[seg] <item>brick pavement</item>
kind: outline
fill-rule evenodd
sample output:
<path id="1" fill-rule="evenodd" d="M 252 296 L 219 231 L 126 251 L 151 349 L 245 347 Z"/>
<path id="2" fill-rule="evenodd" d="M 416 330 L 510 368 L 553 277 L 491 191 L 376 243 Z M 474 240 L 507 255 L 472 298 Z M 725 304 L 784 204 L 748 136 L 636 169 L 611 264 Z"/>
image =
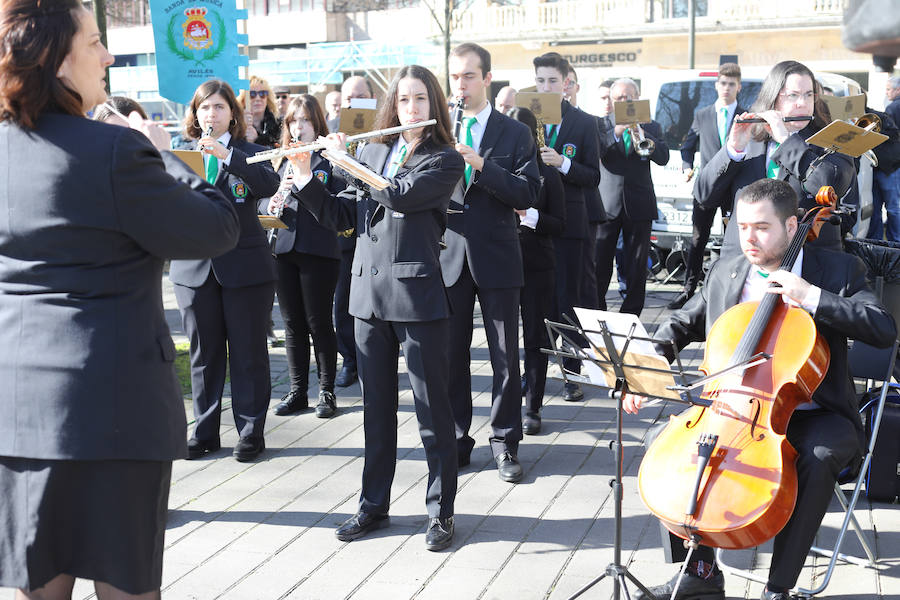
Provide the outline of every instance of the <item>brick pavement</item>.
<path id="1" fill-rule="evenodd" d="M 603 390 L 588 388 L 585 402 L 568 403 L 561 401 L 562 382 L 549 380 L 542 434 L 526 437 L 519 450 L 526 478 L 515 486 L 499 481 L 487 442 L 491 376 L 483 330 L 479 326 L 473 340 L 474 451 L 471 465 L 460 471 L 455 540 L 450 550 L 436 554 L 424 550 L 426 468 L 407 380 L 401 378 L 397 472 L 393 486 L 391 526 L 350 544 L 337 541 L 332 530 L 355 511 L 363 461 L 362 406 L 358 384 L 338 391 L 339 415 L 331 420 L 317 419 L 311 411 L 288 417 L 269 416 L 266 427 L 267 450 L 259 462 L 241 465 L 229 455 L 237 438 L 230 418 L 223 415 L 222 450 L 203 460 L 174 463 L 164 569 L 163 597 L 177 599 L 501 599 L 564 599 L 602 572 L 613 556 L 613 503 L 609 483 L 615 464 L 608 445 L 615 435 L 615 408 Z M 651 585 L 669 578 L 676 568 L 664 562 L 658 523 L 641 504 L 635 480 L 643 453 L 641 442 L 649 426 L 679 410 L 678 406 L 656 405 L 624 420 L 623 560 L 640 580 Z M 825 597 L 849 599 L 900 598 L 900 513 L 896 505 L 870 504 L 863 498 L 857 514 L 874 538 L 881 559 L 878 570 L 840 564 Z M 675 287 L 650 287 L 644 323 L 658 322 Z M 734 562 L 765 575 L 771 544 L 734 554 Z M 283 348 L 272 349 L 273 401 L 287 391 L 287 367 Z M 727 598 L 759 598 L 761 586 L 732 577 L 727 580 Z M 164 299 L 174 337 L 181 337 L 181 326 L 169 288 Z M 823 575 L 822 559 L 810 560 L 802 582 L 810 585 Z M 607 578 L 582 598 L 610 598 L 612 585 Z M 820 537 L 833 537 L 838 513 L 831 512 Z M 84 581 L 77 582 L 75 598 L 92 598 L 92 588 Z M 848 549 L 857 550 L 858 542 L 849 538 Z M 619 295 L 609 293 L 613 307 Z M 276 310 L 276 329 L 282 324 Z M 13 597 L 8 589 L 0 597 Z"/>

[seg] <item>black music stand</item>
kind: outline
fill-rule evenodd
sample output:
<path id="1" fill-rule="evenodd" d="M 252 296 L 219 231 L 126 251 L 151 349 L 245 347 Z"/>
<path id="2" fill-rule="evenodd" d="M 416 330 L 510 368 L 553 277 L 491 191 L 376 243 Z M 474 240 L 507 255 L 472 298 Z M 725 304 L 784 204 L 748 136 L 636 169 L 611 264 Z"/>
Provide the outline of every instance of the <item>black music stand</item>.
<path id="1" fill-rule="evenodd" d="M 648 600 L 657 600 L 656 596 L 621 563 L 622 529 L 623 471 L 622 442 L 623 438 L 622 423 L 623 419 L 622 399 L 629 390 L 629 373 L 633 379 L 635 371 L 647 373 L 670 374 L 682 384 L 666 388 L 683 395 L 680 399 L 660 395 L 646 394 L 644 390 L 636 392 L 654 399 L 661 399 L 697 405 L 708 405 L 709 402 L 691 396 L 691 390 L 730 371 L 755 365 L 771 357 L 761 353 L 753 356 L 742 364 L 732 365 L 723 371 L 688 381 L 688 376 L 703 375 L 699 372 L 686 370 L 683 366 L 672 341 L 634 335 L 634 323 L 627 334 L 612 332 L 605 321 L 598 320 L 598 330 L 585 329 L 574 324 L 565 314 L 568 324 L 545 321 L 552 349 L 541 349 L 544 353 L 554 356 L 561 370 L 564 381 L 575 380 L 581 383 L 603 387 L 610 386 L 591 381 L 588 377 L 568 373 L 563 365 L 563 358 L 573 358 L 583 361 L 588 361 L 614 374 L 615 380 L 609 396 L 617 400 L 616 411 L 616 439 L 609 444 L 615 455 L 616 469 L 615 478 L 609 482 L 613 492 L 615 512 L 614 555 L 613 562 L 609 563 L 602 574 L 572 595 L 568 600 L 573 600 L 608 576 L 614 579 L 614 600 L 619 600 L 623 587 L 627 598 L 631 598 L 627 588 L 626 578 L 643 591 Z M 635 339 L 669 347 L 676 359 L 674 368 L 662 368 L 625 362 L 628 347 Z M 582 349 L 572 333 L 588 341 L 591 347 L 592 355 Z M 596 334 L 602 337 L 603 347 L 597 346 L 588 334 Z M 621 349 L 617 348 L 614 338 L 624 339 Z M 557 347 L 556 336 L 560 337 L 560 342 L 564 349 Z"/>

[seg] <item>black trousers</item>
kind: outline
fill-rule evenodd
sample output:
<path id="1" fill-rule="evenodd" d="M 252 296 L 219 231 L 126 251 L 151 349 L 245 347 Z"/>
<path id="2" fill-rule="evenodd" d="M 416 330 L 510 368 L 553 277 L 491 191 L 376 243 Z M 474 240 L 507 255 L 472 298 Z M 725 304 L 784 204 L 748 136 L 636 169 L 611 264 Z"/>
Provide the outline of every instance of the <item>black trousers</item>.
<path id="1" fill-rule="evenodd" d="M 194 436 L 203 441 L 217 440 L 219 436 L 222 396 L 226 377 L 226 360 L 230 371 L 233 417 L 240 438 L 262 438 L 271 391 L 269 359 L 266 335 L 274 298 L 274 282 L 236 288 L 221 287 L 210 269 L 210 275 L 201 287 L 194 288 L 174 284 L 174 290 L 185 330 L 190 340 L 192 394 L 194 415 L 196 420 Z"/>
<path id="2" fill-rule="evenodd" d="M 836 480 L 843 469 L 859 460 L 861 449 L 857 430 L 849 420 L 833 412 L 818 409 L 809 411 L 795 411 L 792 415 L 787 434 L 788 440 L 797 451 L 798 494 L 794 512 L 786 525 L 775 537 L 768 579 L 769 586 L 778 589 L 790 589 L 795 585 L 830 502 Z M 700 546 L 691 558 L 711 563 L 714 559 L 714 550 L 706 546 Z M 674 557 L 684 557 L 682 539 L 670 534 L 670 542 Z"/>
<path id="3" fill-rule="evenodd" d="M 563 323 L 567 322 L 564 316 L 568 316 L 572 321 L 577 323 L 577 318 L 573 310 L 574 306 L 579 305 L 581 294 L 581 284 L 583 273 L 583 256 L 584 240 L 569 238 L 553 238 L 554 246 L 556 270 L 556 302 L 557 312 L 552 320 Z M 580 373 L 581 365 L 581 360 L 566 358 L 563 362 L 566 369 L 576 373 Z M 577 336 L 570 334 L 569 335 L 577 340 Z"/>
<path id="4" fill-rule="evenodd" d="M 599 304 L 598 292 L 597 267 L 597 239 L 599 232 L 600 222 L 588 222 L 588 234 L 584 241 L 583 247 L 581 288 L 579 301 L 577 305 L 586 308 L 598 308 Z"/>
<path id="5" fill-rule="evenodd" d="M 692 235 L 690 244 L 686 251 L 686 271 L 684 289 L 688 294 L 693 294 L 703 277 L 702 268 L 705 248 L 709 240 L 711 229 L 718 209 L 707 209 L 702 206 L 694 199 L 692 215 Z"/>
<path id="6" fill-rule="evenodd" d="M 375 318 L 357 319 L 355 333 L 357 344 L 357 365 L 361 383 L 364 406 L 365 456 L 359 509 L 373 515 L 387 515 L 389 510 L 391 488 L 396 466 L 397 444 L 398 376 L 398 346 L 402 348 L 405 357 L 429 474 L 426 492 L 426 506 L 429 517 L 448 517 L 454 514 L 458 466 L 452 411 L 447 393 L 448 381 L 448 321 L 444 319 L 424 322 L 390 322 Z"/>
<path id="7" fill-rule="evenodd" d="M 292 390 L 301 391 L 305 396 L 309 383 L 310 335 L 314 346 L 320 390 L 333 391 L 336 373 L 337 351 L 337 340 L 332 324 L 332 303 L 337 282 L 340 260 L 292 251 L 276 256 L 276 268 L 278 275 L 276 290 L 285 327 L 285 346 Z"/>
<path id="8" fill-rule="evenodd" d="M 539 350 L 551 346 L 544 319 L 553 318 L 555 298 L 553 293 L 555 282 L 555 270 L 539 271 L 524 271 L 525 283 L 522 289 L 520 300 L 523 334 L 526 411 L 531 414 L 536 414 L 540 411 L 545 390 L 548 361 L 548 356 Z"/>
<path id="9" fill-rule="evenodd" d="M 474 301 L 477 295 L 481 309 L 493 375 L 491 417 L 492 434 L 489 439 L 493 455 L 496 456 L 507 450 L 515 454 L 522 436 L 521 401 L 521 385 L 518 356 L 518 312 L 520 288 L 480 288 L 476 286 L 468 267 L 465 263 L 458 279 L 447 291 L 452 310 L 449 322 L 449 395 L 455 422 L 457 446 L 460 455 L 469 455 L 476 441 L 469 435 L 472 420 L 471 361 L 470 352 L 473 330 Z"/>
<path id="10" fill-rule="evenodd" d="M 356 345 L 354 337 L 354 319 L 349 313 L 349 301 L 351 277 L 351 270 L 354 254 L 354 248 L 342 251 L 337 282 L 334 293 L 333 316 L 333 321 L 337 339 L 337 349 L 343 359 L 343 367 L 356 371 Z"/>
<path id="11" fill-rule="evenodd" d="M 605 298 L 612 275 L 616 244 L 620 231 L 623 237 L 625 267 L 627 271 L 625 277 L 628 286 L 619 312 L 639 315 L 644 307 L 647 272 L 647 262 L 650 244 L 651 220 L 630 220 L 621 212 L 617 217 L 599 225 L 598 256 L 604 260 L 598 264 L 598 283 L 600 308 L 606 310 Z"/>

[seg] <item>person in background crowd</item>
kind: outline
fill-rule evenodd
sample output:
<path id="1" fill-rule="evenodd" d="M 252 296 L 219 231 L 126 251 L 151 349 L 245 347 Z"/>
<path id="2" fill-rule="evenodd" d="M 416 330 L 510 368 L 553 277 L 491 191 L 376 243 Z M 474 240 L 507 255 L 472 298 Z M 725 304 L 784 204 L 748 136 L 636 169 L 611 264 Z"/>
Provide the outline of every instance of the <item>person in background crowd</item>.
<path id="1" fill-rule="evenodd" d="M 688 181 L 693 177 L 695 155 L 699 148 L 701 170 L 724 144 L 728 137 L 735 115 L 744 113 L 747 109 L 737 104 L 737 96 L 741 89 L 741 71 L 739 65 L 732 63 L 724 63 L 720 65 L 715 87 L 718 97 L 714 104 L 698 109 L 694 116 L 691 128 L 684 141 L 681 151 L 683 170 Z M 693 295 L 702 276 L 702 268 L 705 249 L 709 239 L 711 230 L 718 208 L 707 209 L 700 205 L 695 197 L 693 201 L 692 224 L 692 237 L 686 251 L 686 270 L 683 291 L 667 305 L 670 310 L 680 308 Z"/>
<path id="2" fill-rule="evenodd" d="M 566 226 L 561 236 L 553 241 L 556 255 L 556 286 L 557 306 L 560 316 L 554 319 L 559 322 L 564 314 L 575 320 L 572 308 L 582 300 L 580 283 L 583 277 L 583 248 L 588 229 L 588 215 L 586 204 L 593 197 L 600 179 L 598 137 L 596 119 L 569 104 L 563 97 L 565 82 L 570 68 L 568 62 L 558 53 L 550 52 L 533 59 L 537 92 L 560 94 L 562 122 L 558 125 L 545 123 L 546 147 L 538 149 L 544 163 L 560 171 L 566 198 Z M 585 396 L 577 383 L 570 382 L 565 385 L 564 401 L 579 401 Z M 580 371 L 580 360 L 566 359 L 566 368 L 575 372 Z"/>
<path id="3" fill-rule="evenodd" d="M 240 217 L 240 239 L 235 249 L 211 260 L 172 260 L 169 274 L 186 333 L 190 339 L 192 396 L 195 421 L 194 431 L 188 442 L 188 459 L 197 459 L 220 449 L 220 424 L 227 363 L 230 368 L 233 415 L 239 439 L 233 450 L 234 457 L 240 462 L 253 461 L 264 449 L 264 426 L 271 390 L 266 330 L 270 318 L 277 275 L 266 237 L 257 217 L 257 201 L 278 191 L 279 180 L 269 161 L 248 165 L 246 159 L 265 148 L 245 141 L 246 124 L 241 107 L 228 83 L 220 80 L 209 80 L 198 87 L 186 113 L 184 124 L 186 135 L 197 140 L 195 148 L 203 153 L 207 180 L 231 200 Z"/>
<path id="4" fill-rule="evenodd" d="M 272 148 L 279 142 L 281 135 L 281 130 L 278 118 L 276 116 L 277 109 L 275 104 L 274 95 L 268 83 L 265 79 L 255 76 L 250 77 L 250 89 L 241 91 L 238 101 L 242 108 L 246 125 L 246 140 L 250 142 L 266 148 Z"/>
<path id="5" fill-rule="evenodd" d="M 358 378 L 356 355 L 356 343 L 354 337 L 354 321 L 349 312 L 349 302 L 351 282 L 351 270 L 357 238 L 353 228 L 338 233 L 341 256 L 340 270 L 334 296 L 333 321 L 337 337 L 338 351 L 342 357 L 342 367 L 334 382 L 337 387 L 347 387 L 357 382 Z M 342 101 L 347 108 L 352 99 L 370 99 L 374 97 L 371 85 L 367 79 L 359 76 L 351 76 L 343 82 L 341 90 Z M 337 126 L 333 130 L 329 126 L 329 131 L 336 132 Z M 356 153 L 358 153 L 363 145 L 359 145 Z"/>
<path id="6" fill-rule="evenodd" d="M 873 193 L 873 212 L 870 222 L 867 237 L 871 239 L 886 239 L 893 242 L 900 242 L 900 170 L 900 166 L 894 161 L 886 160 L 880 155 L 878 167 L 874 170 Z M 888 79 L 886 84 L 885 105 L 884 113 L 890 117 L 895 127 L 900 127 L 900 77 L 895 76 Z M 887 221 L 883 223 L 882 205 L 887 213 Z M 876 155 L 884 151 L 876 147 Z"/>
<path id="7" fill-rule="evenodd" d="M 658 214 L 650 167 L 650 160 L 664 167 L 670 156 L 668 147 L 663 138 L 661 128 L 656 121 L 640 124 L 644 138 L 654 147 L 647 154 L 639 151 L 639 142 L 634 138 L 636 127 L 627 125 L 612 125 L 600 134 L 600 195 L 609 220 L 599 226 L 598 255 L 602 261 L 602 268 L 598 268 L 598 281 L 600 308 L 606 309 L 605 295 L 611 280 L 615 248 L 620 232 L 623 239 L 627 288 L 620 311 L 639 315 L 644 307 L 647 262 L 650 244 L 651 224 Z M 610 99 L 615 102 L 638 100 L 640 93 L 636 83 L 630 79 L 618 79 L 610 88 Z"/>
<path id="8" fill-rule="evenodd" d="M 328 93 L 325 98 L 326 121 L 330 132 L 338 131 L 337 130 L 339 123 L 340 115 L 342 104 L 342 95 L 340 91 L 335 90 Z"/>
<path id="9" fill-rule="evenodd" d="M 159 600 L 172 461 L 185 455 L 186 423 L 182 396 L 173 365 L 175 351 L 161 302 L 164 259 L 210 257 L 229 251 L 238 242 L 238 214 L 221 193 L 186 168 L 167 148 L 167 139 L 135 114 L 134 129 L 88 120 L 85 113 L 107 100 L 104 77 L 115 58 L 106 50 L 92 13 L 78 0 L 4 0 L 0 8 L 0 146 L 10 159 L 0 183 L 0 212 L 6 216 L 0 235 L 0 375 L 5 384 L 0 404 L 0 488 L 0 587 L 18 588 L 16 599 L 71 599 L 76 578 L 91 580 L 99 600 Z M 170 166 L 183 168 L 181 181 L 166 172 Z"/>
<path id="10" fill-rule="evenodd" d="M 525 415 L 523 419 L 523 433 L 529 435 L 540 434 L 542 424 L 540 411 L 542 407 L 547 373 L 548 357 L 541 349 L 551 347 L 544 320 L 554 318 L 555 260 L 552 238 L 561 234 L 565 225 L 565 196 L 559 172 L 543 163 L 538 156 L 538 167 L 542 181 L 538 199 L 533 207 L 516 211 L 519 217 L 518 233 L 522 253 L 524 273 L 524 285 L 520 294 L 521 317 L 523 330 Z M 526 108 L 514 107 L 510 112 L 509 117 L 526 124 L 533 133 L 537 145 L 536 131 L 539 126 L 533 113 Z"/>
<path id="11" fill-rule="evenodd" d="M 513 108 L 515 107 L 516 89 L 510 86 L 503 86 L 498 92 L 495 99 L 495 107 L 497 111 L 505 115 Z"/>
<path id="12" fill-rule="evenodd" d="M 493 375 L 490 444 L 500 479 L 513 483 L 520 481 L 524 472 L 518 460 L 518 446 L 522 436 L 521 395 L 518 347 L 518 311 L 521 288 L 524 282 L 521 253 L 516 229 L 517 223 L 516 210 L 523 210 L 535 204 L 540 185 L 533 135 L 526 127 L 493 109 L 487 96 L 492 78 L 490 53 L 478 44 L 464 43 L 451 50 L 448 63 L 451 90 L 456 99 L 464 99 L 465 108 L 456 150 L 462 154 L 467 166 L 451 197 L 451 207 L 457 211 L 449 215 L 445 237 L 446 247 L 440 254 L 441 268 L 451 306 L 449 345 L 450 386 L 448 391 L 455 421 L 458 462 L 460 467 L 468 466 L 475 441 L 470 435 L 473 406 L 470 366 L 474 307 L 477 298 L 483 317 Z"/>
<path id="13" fill-rule="evenodd" d="M 289 369 L 290 390 L 273 410 L 276 415 L 288 415 L 308 408 L 307 390 L 309 382 L 310 335 L 315 351 L 319 390 L 315 415 L 320 418 L 331 418 L 337 411 L 334 389 L 337 358 L 337 342 L 332 323 L 332 305 L 340 264 L 340 252 L 334 231 L 321 226 L 307 210 L 299 210 L 295 199 L 289 196 L 286 204 L 281 195 L 259 201 L 260 213 L 274 214 L 278 212 L 289 229 L 278 231 L 273 249 L 278 277 L 276 290 L 285 326 L 285 346 Z M 285 116 L 281 147 L 289 145 L 292 139 L 301 144 L 308 144 L 328 134 L 323 111 L 313 95 L 303 94 L 291 100 Z M 346 187 L 345 182 L 333 172 L 331 165 L 317 150 L 310 159 L 313 175 L 335 195 Z M 285 173 L 290 162 L 281 157 L 273 163 L 281 179 L 282 190 L 290 189 L 293 177 Z"/>
<path id="14" fill-rule="evenodd" d="M 275 98 L 275 102 L 277 110 L 277 116 L 279 122 L 283 121 L 287 111 L 287 107 L 291 97 L 290 88 L 283 86 L 276 86 L 273 91 Z"/>
<path id="15" fill-rule="evenodd" d="M 357 513 L 335 530 L 338 540 L 353 541 L 389 524 L 390 491 L 397 463 L 398 349 L 404 353 L 429 474 L 425 501 L 429 518 L 425 539 L 426 550 L 437 551 L 450 546 L 454 533 L 454 508 L 458 471 L 452 412 L 447 392 L 449 386 L 448 349 L 450 308 L 442 278 L 439 258 L 441 237 L 445 229 L 451 193 L 463 175 L 465 161 L 455 150 L 444 96 L 435 76 L 423 66 L 411 65 L 401 68 L 394 77 L 376 120 L 376 129 L 415 124 L 434 118 L 438 123 L 409 130 L 365 144 L 357 159 L 393 182 L 384 191 L 351 185 L 335 198 L 311 173 L 309 153 L 290 156 L 295 168 L 293 195 L 320 223 L 335 230 L 355 227 L 358 242 L 349 309 L 355 318 L 358 365 L 364 404 L 365 453 L 361 493 Z M 330 138 L 337 148 L 345 147 L 346 135 L 333 133 Z"/>

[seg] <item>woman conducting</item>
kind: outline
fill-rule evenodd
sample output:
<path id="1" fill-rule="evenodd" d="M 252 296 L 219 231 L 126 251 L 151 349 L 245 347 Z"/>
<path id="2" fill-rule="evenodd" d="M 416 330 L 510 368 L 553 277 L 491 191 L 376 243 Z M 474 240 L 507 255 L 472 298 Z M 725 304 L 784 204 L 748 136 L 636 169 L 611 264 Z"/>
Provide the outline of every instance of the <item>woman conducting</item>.
<path id="1" fill-rule="evenodd" d="M 172 461 L 185 455 L 185 413 L 173 365 L 175 351 L 162 308 L 161 287 L 164 258 L 202 258 L 224 253 L 237 243 L 239 227 L 236 212 L 222 194 L 197 176 L 182 184 L 167 174 L 159 151 L 141 131 L 87 120 L 86 113 L 106 100 L 104 76 L 114 59 L 100 41 L 100 33 L 91 13 L 77 0 L 7 0 L 0 7 L 0 160 L 5 166 L 0 195 L 0 376 L 5 385 L 0 401 L 0 509 L 0 587 L 18 587 L 17 598 L 70 599 L 75 578 L 93 579 L 98 598 L 159 598 L 165 530 Z"/>
<path id="2" fill-rule="evenodd" d="M 824 149 L 807 143 L 807 139 L 830 122 L 827 106 L 816 96 L 814 74 L 804 65 L 795 61 L 784 61 L 775 65 L 764 80 L 751 112 L 736 116 L 726 143 L 700 172 L 694 191 L 697 202 L 708 209 L 721 208 L 724 214 L 732 211 L 735 197 L 740 190 L 754 181 L 768 177 L 787 181 L 799 196 L 801 210 L 815 206 L 815 195 L 822 185 L 831 185 L 841 198 L 849 189 L 856 174 L 853 162 L 849 157 L 835 152 L 823 158 Z M 841 250 L 841 226 L 825 223 L 815 244 Z M 726 231 L 722 256 L 740 253 L 736 224 L 733 219 Z M 739 123 L 749 118 L 762 118 L 763 123 Z"/>
<path id="3" fill-rule="evenodd" d="M 278 303 L 285 323 L 285 346 L 289 369 L 290 389 L 273 411 L 278 415 L 286 415 L 308 408 L 307 390 L 309 378 L 310 335 L 315 349 L 319 385 L 318 402 L 315 411 L 317 417 L 330 418 L 337 412 L 334 390 L 337 356 L 337 342 L 332 320 L 332 304 L 340 263 L 340 251 L 334 230 L 323 227 L 306 209 L 298 209 L 297 200 L 288 195 L 286 203 L 281 200 L 285 195 L 277 194 L 271 198 L 260 201 L 262 211 L 269 214 L 281 213 L 281 218 L 289 228 L 285 230 L 274 229 L 271 235 L 275 236 L 273 251 L 276 257 Z M 290 100 L 285 116 L 282 145 L 287 146 L 293 140 L 306 144 L 329 134 L 322 109 L 314 96 L 304 94 Z M 344 190 L 346 183 L 332 172 L 331 164 L 317 152 L 312 153 L 310 170 L 332 195 Z M 281 157 L 273 162 L 282 180 L 282 188 L 286 193 L 293 179 L 291 162 Z"/>
<path id="4" fill-rule="evenodd" d="M 187 111 L 184 126 L 186 136 L 197 141 L 195 147 L 203 153 L 206 178 L 232 202 L 240 218 L 240 238 L 236 248 L 214 259 L 172 261 L 169 274 L 186 333 L 190 340 L 192 400 L 196 423 L 193 435 L 188 441 L 188 459 L 196 459 L 220 449 L 220 421 L 227 360 L 230 371 L 233 416 L 239 439 L 233 449 L 233 456 L 240 462 L 252 461 L 264 450 L 264 428 L 271 390 L 266 332 L 273 303 L 276 273 L 266 236 L 258 220 L 257 207 L 260 198 L 271 196 L 278 188 L 278 177 L 269 161 L 248 165 L 245 159 L 264 148 L 246 141 L 243 113 L 230 86 L 222 80 L 209 80 L 198 87 Z"/>
<path id="5" fill-rule="evenodd" d="M 429 518 L 425 548 L 438 551 L 449 546 L 453 535 L 453 514 L 457 483 L 457 462 L 454 426 L 448 395 L 448 303 L 439 266 L 440 240 L 445 229 L 451 192 L 463 176 L 464 160 L 453 148 L 445 99 L 435 76 L 423 66 L 404 66 L 394 78 L 375 122 L 378 129 L 436 119 L 437 123 L 381 138 L 362 147 L 358 159 L 372 170 L 388 178 L 392 185 L 380 191 L 353 184 L 335 198 L 312 173 L 309 153 L 291 156 L 295 171 L 293 194 L 322 224 L 337 231 L 355 227 L 357 244 L 352 270 L 350 313 L 354 316 L 358 366 L 364 404 L 365 458 L 359 511 L 336 530 L 337 538 L 349 542 L 389 523 L 390 490 L 397 458 L 398 347 L 403 347 L 429 472 L 426 503 Z M 343 134 L 329 136 L 339 148 L 346 142 Z"/>

